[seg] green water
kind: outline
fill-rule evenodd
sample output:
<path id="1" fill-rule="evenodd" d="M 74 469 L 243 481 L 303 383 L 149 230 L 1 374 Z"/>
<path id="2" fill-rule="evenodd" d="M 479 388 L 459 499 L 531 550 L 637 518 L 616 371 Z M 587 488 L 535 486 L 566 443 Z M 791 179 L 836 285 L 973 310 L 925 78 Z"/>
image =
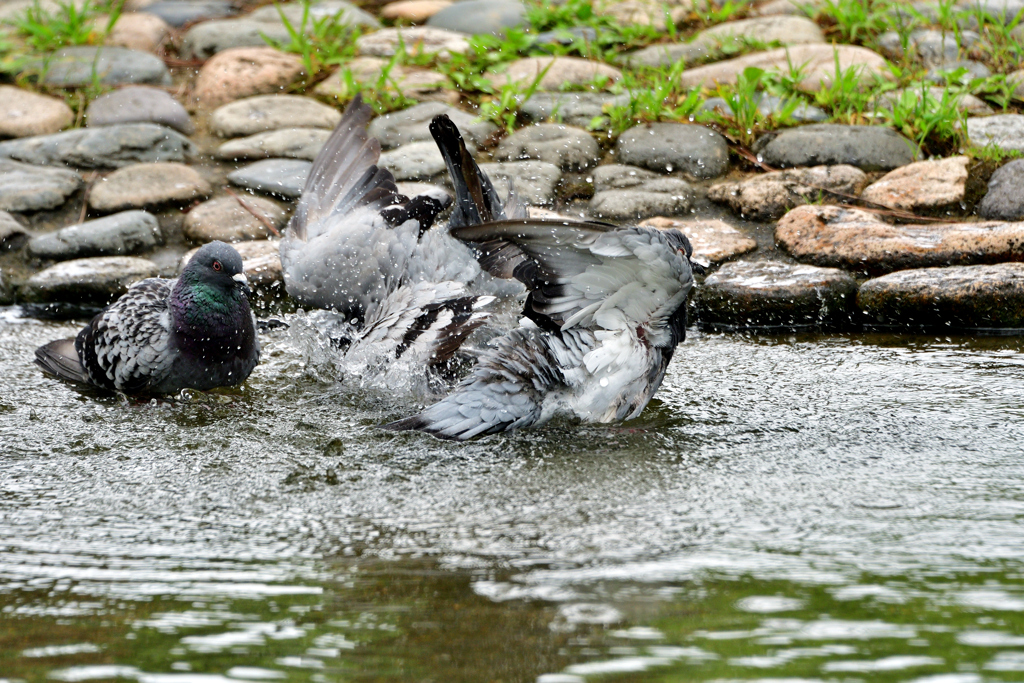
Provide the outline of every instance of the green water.
<path id="1" fill-rule="evenodd" d="M 351 377 L 334 383 L 337 369 L 297 325 L 263 337 L 266 358 L 242 390 L 147 404 L 82 394 L 42 377 L 30 363 L 33 346 L 75 330 L 75 325 L 20 318 L 17 309 L 0 309 L 0 681 L 139 681 L 143 683 L 227 683 L 231 681 L 530 681 L 566 683 L 595 680 L 919 681 L 933 683 L 1024 680 L 1023 341 L 1013 338 L 782 335 L 766 337 L 693 333 L 679 349 L 659 397 L 637 421 L 617 426 L 560 425 L 460 445 L 374 429 L 428 399 L 422 386 Z"/>

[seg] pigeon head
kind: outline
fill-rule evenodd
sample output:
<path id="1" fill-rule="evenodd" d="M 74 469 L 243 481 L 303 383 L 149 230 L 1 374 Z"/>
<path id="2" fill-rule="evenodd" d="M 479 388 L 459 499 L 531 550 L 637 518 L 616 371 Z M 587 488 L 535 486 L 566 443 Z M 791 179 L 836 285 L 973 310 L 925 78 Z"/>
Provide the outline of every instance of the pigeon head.
<path id="1" fill-rule="evenodd" d="M 181 275 L 181 279 L 193 285 L 201 284 L 224 293 L 231 293 L 237 290 L 247 295 L 251 294 L 244 272 L 241 256 L 234 248 L 224 242 L 213 241 L 200 248 L 188 263 Z"/>
<path id="2" fill-rule="evenodd" d="M 688 238 L 680 231 L 676 229 L 670 229 L 665 231 L 666 242 L 687 260 L 693 273 L 700 275 L 705 274 L 710 264 L 706 263 L 701 259 L 695 259 L 693 256 L 693 248 Z"/>

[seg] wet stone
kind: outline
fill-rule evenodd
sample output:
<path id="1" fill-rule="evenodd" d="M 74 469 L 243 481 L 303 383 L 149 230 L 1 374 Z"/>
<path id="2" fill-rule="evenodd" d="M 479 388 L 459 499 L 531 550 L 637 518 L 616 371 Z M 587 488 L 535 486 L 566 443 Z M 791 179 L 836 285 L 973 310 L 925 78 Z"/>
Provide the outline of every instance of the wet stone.
<path id="1" fill-rule="evenodd" d="M 362 55 L 382 57 L 391 57 L 395 55 L 400 45 L 404 45 L 407 54 L 416 55 L 437 54 L 442 57 L 466 53 L 470 48 L 467 34 L 459 32 L 429 27 L 400 27 L 398 28 L 384 29 L 358 38 L 356 44 Z"/>
<path id="2" fill-rule="evenodd" d="M 568 92 L 564 93 L 536 92 L 521 105 L 520 112 L 524 117 L 534 122 L 544 122 L 550 119 L 583 128 L 590 126 L 599 117 L 607 120 L 605 108 L 617 105 L 629 105 L 629 94 L 613 95 L 605 93 L 582 93 Z"/>
<path id="3" fill-rule="evenodd" d="M 117 168 L 138 162 L 183 161 L 197 152 L 194 144 L 187 138 L 168 128 L 154 124 L 121 124 L 102 128 L 72 130 L 50 135 L 30 137 L 0 143 L 0 156 L 38 165 L 50 166 L 63 164 L 83 168 Z"/>
<path id="4" fill-rule="evenodd" d="M 984 218 L 1017 221 L 1024 219 L 1024 160 L 1013 160 L 995 171 L 988 184 L 987 193 L 980 202 L 977 209 L 978 214 Z"/>
<path id="5" fill-rule="evenodd" d="M 332 133 L 328 130 L 316 128 L 287 128 L 257 134 L 243 138 L 233 139 L 220 146 L 214 155 L 220 159 L 243 159 L 288 158 L 314 160 Z"/>
<path id="6" fill-rule="evenodd" d="M 444 188 L 437 184 L 422 182 L 406 181 L 408 182 L 397 182 L 398 192 L 401 194 L 411 198 L 421 194 L 438 197 L 444 194 L 452 196 L 451 190 Z"/>
<path id="7" fill-rule="evenodd" d="M 598 166 L 593 175 L 596 192 L 588 205 L 590 213 L 598 217 L 616 220 L 633 220 L 655 216 L 688 215 L 696 195 L 688 182 L 678 178 L 668 177 L 640 168 L 616 164 Z"/>
<path id="8" fill-rule="evenodd" d="M 960 329 L 1024 328 L 1024 263 L 1002 263 L 998 264 L 904 270 L 863 282 L 857 296 L 857 302 L 869 324 L 885 326 Z"/>
<path id="9" fill-rule="evenodd" d="M 586 42 L 592 42 L 596 40 L 598 35 L 596 30 L 590 27 L 574 27 L 572 28 L 561 28 L 556 30 L 541 32 L 533 35 L 533 45 L 537 46 L 560 45 L 567 46 L 578 40 L 582 40 Z"/>
<path id="10" fill-rule="evenodd" d="M 186 215 L 183 225 L 183 233 L 192 242 L 203 243 L 218 240 L 230 243 L 268 239 L 272 232 L 234 197 L 229 196 L 213 199 L 195 207 Z M 246 196 L 241 198 L 244 203 L 258 213 L 272 225 L 279 230 L 283 227 L 288 213 L 275 202 L 262 197 Z"/>
<path id="11" fill-rule="evenodd" d="M 55 133 L 74 122 L 74 114 L 70 108 L 63 100 L 10 86 L 0 86 L 0 137 L 14 138 Z"/>
<path id="12" fill-rule="evenodd" d="M 78 173 L 67 169 L 39 167 L 0 158 L 0 209 L 6 211 L 25 212 L 56 208 L 64 204 L 67 198 L 83 186 L 84 182 Z"/>
<path id="13" fill-rule="evenodd" d="M 138 281 L 158 275 L 158 269 L 155 263 L 145 259 L 127 256 L 104 256 L 64 261 L 34 274 L 21 289 L 21 295 L 30 303 L 62 302 L 106 305 L 126 292 L 130 285 Z"/>
<path id="14" fill-rule="evenodd" d="M 708 198 L 714 202 L 727 205 L 738 216 L 755 221 L 769 221 L 776 220 L 793 207 L 816 201 L 821 197 L 843 199 L 829 192 L 839 193 L 850 198 L 859 196 L 868 181 L 867 174 L 853 166 L 837 165 L 785 170 L 761 174 L 740 182 L 730 181 L 717 184 L 708 189 Z"/>
<path id="15" fill-rule="evenodd" d="M 304 66 L 300 56 L 279 51 L 269 47 L 244 47 L 224 50 L 216 54 L 203 65 L 196 80 L 194 95 L 199 104 L 206 107 L 215 107 L 237 99 L 263 94 L 280 92 L 297 80 L 303 72 Z"/>
<path id="16" fill-rule="evenodd" d="M 548 205 L 554 202 L 556 185 L 562 176 L 558 166 L 546 162 L 530 160 L 480 164 L 481 168 L 495 184 L 500 196 L 504 196 L 504 190 L 510 178 L 513 182 L 516 192 L 527 203 L 533 205 Z"/>
<path id="17" fill-rule="evenodd" d="M 579 171 L 596 164 L 601 155 L 598 144 L 587 131 L 559 124 L 540 124 L 519 129 L 499 143 L 494 156 L 497 161 L 511 161 L 529 159 L 534 159 L 558 165 L 563 171 Z"/>
<path id="18" fill-rule="evenodd" d="M 269 45 L 267 39 L 286 42 L 290 40 L 290 35 L 286 27 L 280 23 L 260 22 L 247 18 L 206 21 L 191 27 L 184 36 L 180 50 L 182 58 L 205 60 L 224 50 L 243 47 L 263 47 Z"/>
<path id="19" fill-rule="evenodd" d="M 802 102 L 789 113 L 789 117 L 795 122 L 804 123 L 817 123 L 829 120 L 828 114 L 818 107 Z M 763 116 L 780 115 L 791 101 L 787 99 L 762 93 L 758 102 L 757 109 Z"/>
<path id="20" fill-rule="evenodd" d="M 158 16 L 173 27 L 179 27 L 192 23 L 212 19 L 217 19 L 235 15 L 236 11 L 230 2 L 223 0 L 161 0 L 145 6 L 143 12 Z"/>
<path id="21" fill-rule="evenodd" d="M 927 86 L 919 85 L 885 92 L 875 100 L 875 109 L 892 111 L 895 106 L 904 103 L 904 99 L 913 106 L 922 105 L 924 110 L 934 110 L 939 108 L 947 91 L 945 87 Z M 973 115 L 989 115 L 993 113 L 992 108 L 979 98 L 973 95 L 966 93 L 955 94 L 950 90 L 948 97 L 952 97 L 958 101 L 958 106 Z"/>
<path id="22" fill-rule="evenodd" d="M 378 165 L 391 171 L 397 180 L 429 180 L 444 173 L 446 169 L 445 162 L 434 141 L 424 141 L 409 144 L 382 153 Z M 475 149 L 470 148 L 471 155 Z"/>
<path id="23" fill-rule="evenodd" d="M 267 131 L 290 128 L 319 128 L 332 130 L 341 119 L 341 113 L 335 109 L 319 102 L 313 98 L 291 95 L 263 95 L 244 99 L 222 106 L 214 111 L 210 119 L 211 131 L 222 137 L 248 136 Z"/>
<path id="24" fill-rule="evenodd" d="M 915 145 L 909 140 L 889 128 L 877 126 L 863 126 L 832 124 L 815 124 L 764 135 L 755 143 L 754 150 L 765 164 L 780 167 L 849 164 L 867 171 L 889 170 L 914 162 L 918 155 Z"/>
<path id="25" fill-rule="evenodd" d="M 728 147 L 724 138 L 712 129 L 701 125 L 673 123 L 655 123 L 636 126 L 624 132 L 619 138 L 615 148 L 617 158 L 621 163 L 638 166 L 661 172 L 669 173 L 678 171 L 687 173 L 698 178 L 713 178 L 721 175 L 729 169 Z"/>
<path id="26" fill-rule="evenodd" d="M 832 206 L 808 206 L 796 207 L 778 221 L 775 233 L 777 242 L 798 260 L 822 266 L 839 267 L 858 272 L 882 273 L 909 268 L 986 263 L 1024 259 L 1024 223 L 1002 222 L 915 224 L 891 224 L 883 222 L 873 214 L 857 209 Z"/>
<path id="27" fill-rule="evenodd" d="M 281 196 L 288 199 L 293 199 L 300 196 L 312 165 L 310 161 L 296 160 L 269 159 L 260 161 L 242 167 L 227 175 L 229 181 L 236 185 L 259 192 Z"/>
<path id="28" fill-rule="evenodd" d="M 929 29 L 913 30 L 908 37 L 908 48 L 913 58 L 927 66 L 937 66 L 957 61 L 962 53 L 966 53 L 971 47 L 980 40 L 980 35 L 973 31 L 961 31 L 958 37 L 952 33 Z M 898 61 L 904 57 L 904 51 L 900 36 L 896 31 L 890 31 L 879 36 L 878 43 L 883 54 L 892 59 Z"/>
<path id="29" fill-rule="evenodd" d="M 99 211 L 114 211 L 132 208 L 154 207 L 170 203 L 183 203 L 207 197 L 212 193 L 212 186 L 191 167 L 178 163 L 149 163 L 124 167 L 95 182 L 89 194 L 89 207 Z"/>
<path id="30" fill-rule="evenodd" d="M 521 26 L 525 22 L 526 8 L 521 2 L 505 0 L 463 0 L 432 15 L 427 22 L 427 26 L 471 34 L 482 34 L 503 35 L 508 28 Z"/>
<path id="31" fill-rule="evenodd" d="M 113 28 L 103 41 L 105 45 L 149 52 L 157 52 L 170 33 L 170 26 L 158 16 L 152 14 L 128 12 L 120 15 Z M 94 20 L 98 29 L 103 30 L 109 20 L 109 16 L 102 16 Z"/>
<path id="32" fill-rule="evenodd" d="M 369 126 L 369 135 L 378 139 L 384 149 L 390 149 L 414 142 L 433 141 L 429 131 L 429 124 L 433 117 L 440 114 L 447 114 L 459 129 L 465 139 L 479 146 L 483 146 L 490 137 L 498 132 L 498 127 L 489 122 L 479 121 L 475 115 L 438 102 L 426 102 L 401 111 L 391 113 L 374 119 Z"/>
<path id="33" fill-rule="evenodd" d="M 135 86 L 117 90 L 99 97 L 90 102 L 86 110 L 87 125 L 91 127 L 114 125 L 124 123 L 154 123 L 168 126 L 188 135 L 194 133 L 194 126 L 188 112 L 174 97 L 164 90 L 143 86 Z"/>
<path id="34" fill-rule="evenodd" d="M 500 87 L 512 83 L 528 87 L 538 79 L 538 90 L 557 91 L 566 86 L 579 86 L 591 84 L 607 85 L 622 79 L 622 72 L 601 62 L 572 57 L 528 57 L 510 63 L 504 71 L 488 74 L 489 81 Z"/>
<path id="35" fill-rule="evenodd" d="M 134 210 L 119 213 L 63 228 L 57 231 L 32 238 L 28 246 L 29 253 L 35 258 L 61 260 L 91 256 L 130 255 L 142 252 L 161 244 L 163 240 L 157 219 L 154 215 L 144 211 Z"/>
<path id="36" fill-rule="evenodd" d="M 79 87 L 91 85 L 96 76 L 103 85 L 143 84 L 171 85 L 170 73 L 163 61 L 151 53 L 117 47 L 76 46 L 62 49 L 52 54 L 48 60 L 42 82 L 51 87 Z M 42 69 L 42 62 L 29 62 L 29 69 Z"/>
<path id="37" fill-rule="evenodd" d="M 979 147 L 991 145 L 1003 150 L 1024 152 L 1024 115 L 1018 114 L 1003 114 L 981 118 L 967 118 L 967 125 L 968 137 L 972 145 Z"/>
<path id="38" fill-rule="evenodd" d="M 394 20 L 398 19 L 416 23 L 425 21 L 435 14 L 453 4 L 450 0 L 401 0 L 389 3 L 382 8 L 380 14 L 381 18 Z"/>
<path id="39" fill-rule="evenodd" d="M 642 221 L 639 225 L 667 229 L 677 229 L 687 236 L 693 247 L 693 256 L 705 259 L 713 263 L 720 263 L 757 249 L 756 241 L 726 222 L 716 219 L 700 219 L 682 220 L 659 216 Z"/>
<path id="40" fill-rule="evenodd" d="M 27 243 L 29 236 L 27 232 L 17 220 L 9 213 L 5 211 L 0 211 L 0 253 L 18 250 Z"/>
<path id="41" fill-rule="evenodd" d="M 880 205 L 909 211 L 926 210 L 935 211 L 960 205 L 964 200 L 969 161 L 967 157 L 960 156 L 937 160 L 917 162 L 894 170 L 866 188 L 861 199 Z"/>
<path id="42" fill-rule="evenodd" d="M 850 322 L 854 308 L 857 286 L 856 281 L 843 270 L 769 261 L 740 261 L 725 264 L 696 289 L 694 302 L 697 319 L 702 326 L 739 329 L 751 328 L 829 327 L 841 326 Z"/>
<path id="43" fill-rule="evenodd" d="M 979 62 L 968 60 L 960 60 L 932 67 L 925 75 L 926 80 L 942 85 L 947 83 L 954 84 L 969 84 L 972 80 L 990 77 L 991 73 L 987 66 Z"/>

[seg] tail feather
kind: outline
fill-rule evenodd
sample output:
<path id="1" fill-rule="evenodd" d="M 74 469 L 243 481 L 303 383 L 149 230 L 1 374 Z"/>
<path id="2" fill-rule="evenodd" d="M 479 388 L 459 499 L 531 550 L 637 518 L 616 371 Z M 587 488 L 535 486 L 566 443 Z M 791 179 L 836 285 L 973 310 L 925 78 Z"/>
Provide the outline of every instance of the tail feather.
<path id="1" fill-rule="evenodd" d="M 47 374 L 63 380 L 84 384 L 91 384 L 89 378 L 79 359 L 74 338 L 54 340 L 36 349 L 35 354 L 35 363 Z"/>

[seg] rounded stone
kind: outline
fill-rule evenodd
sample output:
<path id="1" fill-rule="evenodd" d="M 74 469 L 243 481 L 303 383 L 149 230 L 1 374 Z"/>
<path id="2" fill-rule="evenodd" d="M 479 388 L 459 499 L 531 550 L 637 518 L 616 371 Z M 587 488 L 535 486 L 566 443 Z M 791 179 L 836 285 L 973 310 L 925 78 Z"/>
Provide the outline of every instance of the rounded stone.
<path id="1" fill-rule="evenodd" d="M 134 210 L 119 213 L 63 228 L 55 232 L 37 236 L 31 239 L 28 246 L 29 253 L 37 258 L 62 260 L 92 256 L 137 254 L 161 244 L 163 240 L 157 218 L 148 212 Z"/>
<path id="2" fill-rule="evenodd" d="M 678 178 L 666 177 L 643 168 L 614 164 L 600 166 L 594 170 L 593 180 L 596 191 L 589 204 L 590 213 L 601 218 L 626 221 L 655 216 L 678 215 L 688 214 L 696 195 L 688 182 Z"/>
<path id="3" fill-rule="evenodd" d="M 600 148 L 592 136 L 584 130 L 559 124 L 538 124 L 520 129 L 500 142 L 494 156 L 497 161 L 510 161 L 532 159 L 543 161 L 557 165 L 564 171 L 579 171 L 596 164 L 601 155 Z"/>
<path id="4" fill-rule="evenodd" d="M 381 76 L 387 68 L 387 77 L 383 87 L 386 92 L 394 96 L 400 95 L 422 101 L 432 100 L 456 104 L 461 98 L 451 82 L 444 74 L 431 70 L 394 64 L 382 58 L 363 56 L 352 60 L 315 86 L 314 94 L 346 100 L 355 92 L 350 81 L 370 87 L 378 89 Z"/>
<path id="5" fill-rule="evenodd" d="M 64 261 L 34 274 L 21 289 L 21 294 L 29 303 L 67 302 L 106 305 L 126 292 L 129 286 L 137 281 L 158 276 L 158 268 L 154 262 L 141 258 L 125 256 L 105 256 Z"/>
<path id="6" fill-rule="evenodd" d="M 572 57 L 528 57 L 510 63 L 504 71 L 487 74 L 488 79 L 499 88 L 511 83 L 526 87 L 537 81 L 539 90 L 557 91 L 566 86 L 577 86 L 593 84 L 606 85 L 622 79 L 622 72 L 601 62 Z"/>
<path id="7" fill-rule="evenodd" d="M 148 124 L 122 124 L 90 129 L 78 129 L 47 135 L 0 142 L 0 157 L 8 157 L 29 163 L 47 166 L 66 165 L 83 168 L 117 168 L 139 162 L 182 161 L 196 153 L 196 147 L 190 140 L 177 132 L 163 126 Z"/>
<path id="8" fill-rule="evenodd" d="M 47 58 L 42 82 L 48 86 L 69 88 L 89 86 L 97 79 L 103 84 L 109 86 L 133 84 L 171 85 L 170 73 L 163 61 L 151 53 L 119 47 L 76 46 L 60 49 Z M 29 66 L 34 69 L 42 68 L 43 62 L 32 62 Z"/>
<path id="9" fill-rule="evenodd" d="M 839 200 L 855 198 L 860 195 L 868 181 L 867 175 L 861 170 L 849 165 L 838 165 L 791 169 L 760 174 L 741 181 L 726 181 L 710 187 L 707 195 L 710 200 L 727 206 L 740 217 L 755 221 L 777 221 L 788 209 L 824 198 Z"/>
<path id="10" fill-rule="evenodd" d="M 745 41 L 754 40 L 764 43 L 776 43 L 784 45 L 811 44 L 820 44 L 825 42 L 821 29 L 811 20 L 805 17 L 781 16 L 769 16 L 733 21 L 727 21 L 702 31 L 690 40 L 689 45 L 705 47 L 709 50 L 720 50 L 724 46 L 741 44 Z"/>
<path id="11" fill-rule="evenodd" d="M 607 93 L 569 92 L 561 93 L 538 91 L 523 103 L 519 112 L 527 119 L 534 122 L 543 122 L 554 119 L 566 124 L 584 128 L 594 125 L 596 119 L 599 126 L 606 126 L 609 121 L 604 108 L 618 105 L 623 106 L 628 105 L 630 100 L 629 94 L 614 95 Z"/>
<path id="12" fill-rule="evenodd" d="M 482 34 L 503 35 L 507 29 L 524 25 L 526 17 L 526 7 L 520 2 L 505 0 L 463 0 L 432 15 L 427 22 L 427 26 L 471 34 Z"/>
<path id="13" fill-rule="evenodd" d="M 89 194 L 89 206 L 98 211 L 111 211 L 186 202 L 212 194 L 212 186 L 193 169 L 181 163 L 147 163 L 122 168 L 96 181 Z"/>
<path id="14" fill-rule="evenodd" d="M 943 159 L 917 162 L 895 169 L 867 187 L 861 195 L 861 199 L 875 204 L 909 211 L 926 210 L 934 211 L 958 205 L 964 201 L 969 161 L 968 157 L 960 156 Z"/>
<path id="15" fill-rule="evenodd" d="M 314 128 L 333 129 L 341 119 L 340 112 L 311 98 L 293 95 L 265 95 L 243 99 L 223 106 L 214 111 L 210 118 L 210 127 L 215 134 L 224 137 L 248 136 L 266 131 L 288 128 Z"/>
<path id="16" fill-rule="evenodd" d="M 396 180 L 404 181 L 411 180 L 428 180 L 445 173 L 446 169 L 445 161 L 434 141 L 424 141 L 411 143 L 382 153 L 378 165 L 392 172 Z M 471 148 L 470 153 L 476 151 Z"/>
<path id="17" fill-rule="evenodd" d="M 914 143 L 891 129 L 878 126 L 867 126 L 832 124 L 814 124 L 762 136 L 754 146 L 754 151 L 765 164 L 778 167 L 848 164 L 866 171 L 890 170 L 914 162 L 919 155 Z"/>
<path id="18" fill-rule="evenodd" d="M 401 111 L 394 112 L 374 119 L 368 127 L 369 135 L 379 140 L 383 148 L 390 149 L 414 142 L 429 141 L 433 140 L 429 130 L 429 123 L 436 115 L 446 114 L 458 128 L 467 141 L 482 147 L 498 131 L 497 126 L 487 121 L 480 121 L 476 116 L 440 102 L 426 102 Z"/>
<path id="19" fill-rule="evenodd" d="M 288 42 L 291 37 L 286 27 L 281 23 L 259 22 L 246 18 L 207 21 L 190 27 L 181 42 L 180 53 L 183 58 L 205 60 L 220 52 L 231 48 L 268 46 L 268 40 Z"/>
<path id="20" fill-rule="evenodd" d="M 972 145 L 979 147 L 994 146 L 1005 151 L 1013 151 L 1024 152 L 1024 115 L 1018 114 L 1004 114 L 980 118 L 967 118 L 967 125 L 968 137 Z"/>
<path id="21" fill-rule="evenodd" d="M 1001 263 L 1000 264 L 906 270 L 890 274 L 862 283 L 856 301 L 870 324 L 900 327 L 908 326 L 949 329 L 1024 328 L 1024 263 Z"/>
<path id="22" fill-rule="evenodd" d="M 0 159 L 0 209 L 7 211 L 24 212 L 55 208 L 64 204 L 68 197 L 82 187 L 84 183 L 80 175 L 70 169 L 41 167 L 17 162 L 6 159 Z"/>
<path id="23" fill-rule="evenodd" d="M 696 289 L 694 303 L 697 319 L 702 326 L 739 329 L 750 328 L 832 327 L 845 325 L 851 321 L 857 290 L 856 281 L 848 274 L 839 269 L 789 264 L 771 261 L 739 261 L 725 264 Z"/>
<path id="24" fill-rule="evenodd" d="M 220 146 L 214 156 L 220 159 L 243 159 L 290 158 L 314 160 L 330 136 L 332 131 L 316 128 L 287 128 L 260 133 L 243 138 L 233 139 Z"/>
<path id="25" fill-rule="evenodd" d="M 713 263 L 720 263 L 755 250 L 757 246 L 756 241 L 739 230 L 725 222 L 717 219 L 698 219 L 682 220 L 659 216 L 642 221 L 639 225 L 667 229 L 677 229 L 687 236 L 693 248 L 694 257 L 704 258 Z"/>
<path id="26" fill-rule="evenodd" d="M 435 14 L 453 4 L 450 0 L 400 0 L 385 5 L 380 12 L 380 16 L 385 19 L 396 20 L 403 20 L 415 23 L 419 23 L 427 20 Z"/>
<path id="27" fill-rule="evenodd" d="M 359 37 L 356 42 L 360 54 L 368 56 L 393 57 L 397 52 L 401 44 L 409 55 L 421 55 L 436 54 L 442 58 L 449 58 L 453 54 L 462 54 L 469 51 L 468 35 L 464 33 L 426 26 L 420 27 L 400 27 L 385 29 Z"/>
<path id="28" fill-rule="evenodd" d="M 272 233 L 252 212 L 257 212 L 277 229 L 282 228 L 287 218 L 287 212 L 273 201 L 260 197 L 247 196 L 240 199 L 254 211 L 249 210 L 233 196 L 217 198 L 206 202 L 194 208 L 186 215 L 183 226 L 183 234 L 192 242 L 203 243 L 218 240 L 230 243 L 268 239 Z"/>
<path id="29" fill-rule="evenodd" d="M 638 166 L 665 173 L 684 172 L 699 178 L 713 178 L 724 174 L 729 168 L 728 146 L 723 136 L 708 127 L 692 124 L 670 123 L 655 123 L 636 126 L 624 132 L 619 138 L 615 148 L 617 158 L 621 163 Z"/>
<path id="30" fill-rule="evenodd" d="M 87 125 L 91 127 L 114 125 L 124 123 L 149 122 L 168 126 L 188 135 L 194 133 L 194 126 L 187 110 L 165 90 L 143 86 L 134 86 L 113 91 L 91 101 L 86 110 Z"/>
<path id="31" fill-rule="evenodd" d="M 984 218 L 1017 221 L 1024 219 L 1024 159 L 1012 161 L 998 169 L 992 175 L 988 184 L 987 193 L 978 205 L 978 214 Z"/>
<path id="32" fill-rule="evenodd" d="M 310 161 L 275 159 L 267 159 L 244 166 L 227 175 L 228 180 L 234 184 L 256 191 L 277 195 L 290 199 L 300 197 L 312 165 Z"/>
<path id="33" fill-rule="evenodd" d="M 496 186 L 500 196 L 504 196 L 509 179 L 513 182 L 516 192 L 527 203 L 533 205 L 547 205 L 553 203 L 557 184 L 562 175 L 557 165 L 544 162 L 531 160 L 480 164 L 480 168 L 484 171 Z"/>
<path id="34" fill-rule="evenodd" d="M 0 211 L 0 253 L 5 252 L 18 250 L 27 243 L 29 239 L 29 235 L 22 225 L 9 213 L 5 211 Z"/>
<path id="35" fill-rule="evenodd" d="M 55 133 L 68 126 L 74 121 L 74 114 L 68 105 L 62 100 L 10 86 L 0 86 L 0 137 L 14 138 Z"/>
<path id="36" fill-rule="evenodd" d="M 147 52 L 157 52 L 170 33 L 171 28 L 163 19 L 153 14 L 128 12 L 120 15 L 104 42 L 109 46 L 120 47 Z M 103 30 L 109 18 L 104 16 L 99 18 L 95 23 Z"/>
<path id="37" fill-rule="evenodd" d="M 196 22 L 212 19 L 227 17 L 237 13 L 231 3 L 224 0 L 162 0 L 145 5 L 143 12 L 155 15 L 173 27 L 179 27 Z"/>
<path id="38" fill-rule="evenodd" d="M 216 54 L 203 65 L 196 80 L 194 95 L 199 105 L 207 107 L 215 107 L 234 100 L 255 95 L 279 92 L 297 80 L 303 72 L 303 63 L 301 57 L 266 47 L 246 47 L 228 49 Z"/>

